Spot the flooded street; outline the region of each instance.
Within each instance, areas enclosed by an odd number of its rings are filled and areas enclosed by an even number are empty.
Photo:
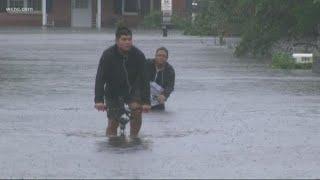
[[[31,30],[11,31],[1,29],[0,35],[0,178],[320,178],[320,76],[306,70],[272,70],[266,61],[251,59],[238,59],[233,57],[231,48],[215,46],[217,39],[210,37],[194,37],[184,36],[178,32],[169,32],[169,37],[163,38],[160,31],[133,31],[134,44],[142,50],[148,58],[153,57],[156,49],[162,45],[169,49],[169,61],[176,70],[176,82],[175,91],[167,101],[165,113],[153,112],[144,115],[139,139],[109,139],[105,136],[106,114],[94,110],[94,85],[99,59],[104,49],[112,45],[115,39],[113,29],[100,32],[80,30],[63,30],[49,31]]]

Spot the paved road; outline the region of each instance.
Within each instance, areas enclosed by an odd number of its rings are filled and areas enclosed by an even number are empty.
[[[176,70],[176,90],[167,103],[167,110],[163,113],[150,113],[145,115],[139,142],[130,140],[112,142],[105,137],[106,115],[93,110],[94,82],[98,60],[104,49],[114,43],[113,30],[100,32],[75,30],[69,32],[64,30],[44,32],[36,30],[0,30],[0,178],[7,178],[320,178],[320,77],[304,70],[287,71],[283,70],[271,70],[263,60],[233,58],[230,48],[215,46],[215,38],[187,37],[178,32],[170,33],[168,38],[162,38],[160,32],[137,31],[134,35],[135,44],[144,51],[147,57],[152,57],[157,47],[165,46],[171,51],[169,60]]]

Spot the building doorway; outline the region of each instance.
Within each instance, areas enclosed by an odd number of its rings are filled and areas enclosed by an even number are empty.
[[[74,27],[91,27],[92,23],[92,4],[91,0],[72,0],[71,9],[71,26]]]

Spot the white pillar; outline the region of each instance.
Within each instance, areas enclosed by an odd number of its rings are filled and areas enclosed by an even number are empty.
[[[101,0],[97,0],[97,7],[96,22],[96,26],[99,30],[101,27]]]
[[[42,26],[46,26],[47,24],[47,19],[46,4],[46,0],[42,0]]]

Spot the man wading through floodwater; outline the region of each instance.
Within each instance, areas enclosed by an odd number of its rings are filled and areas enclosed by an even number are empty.
[[[129,105],[132,117],[130,123],[130,137],[137,137],[142,123],[142,111],[147,113],[150,109],[150,87],[146,76],[145,65],[146,61],[145,56],[139,49],[132,45],[132,34],[131,30],[125,27],[121,27],[116,30],[116,44],[105,50],[101,56],[96,76],[95,91],[95,108],[99,111],[107,111],[108,123],[106,135],[111,137],[117,135],[117,129],[119,125],[119,119],[122,113],[121,109],[123,108],[124,103]]]

